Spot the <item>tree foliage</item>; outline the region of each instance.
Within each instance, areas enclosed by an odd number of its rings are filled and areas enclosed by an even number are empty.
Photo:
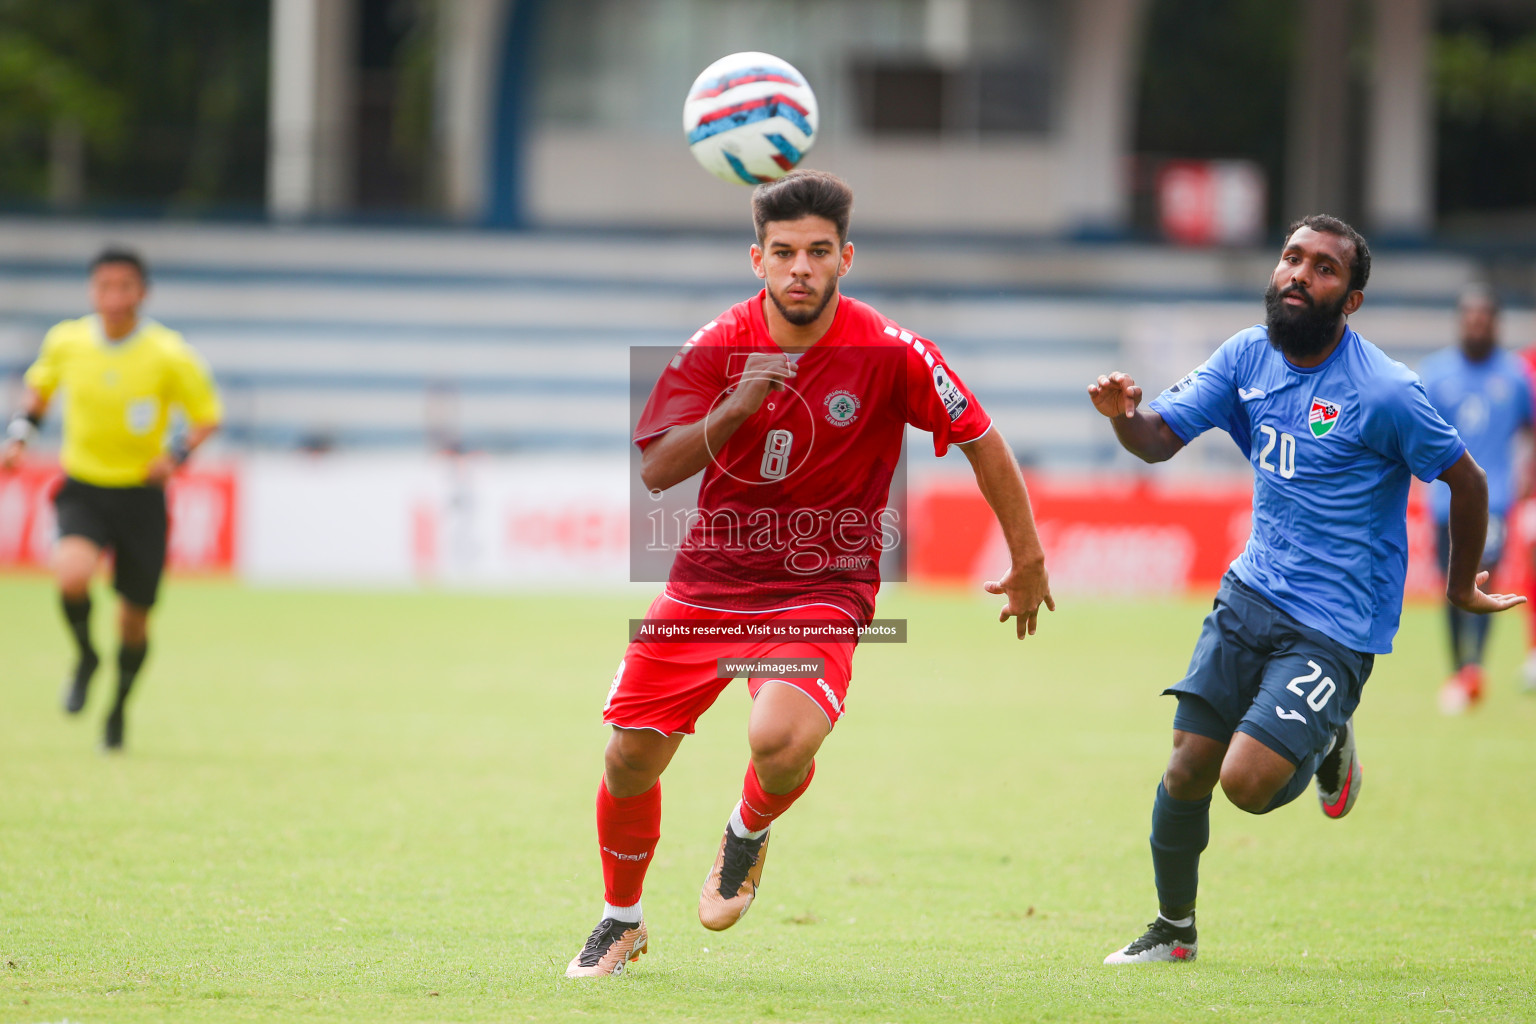
[[[84,140],[86,200],[94,205],[199,206],[259,203],[264,170],[269,0],[157,0],[153,3],[125,3],[120,0],[0,0],[0,201],[12,205],[41,202],[46,196],[48,137],[61,123],[73,126]]]
[[[1262,0],[1152,0],[1146,13],[1136,125],[1136,151],[1154,156],[1204,159],[1241,157],[1259,162],[1268,177],[1272,222],[1278,215],[1296,15],[1295,8]]]
[[[1439,206],[1444,213],[1536,207],[1536,85],[1536,34],[1493,33],[1482,27],[1470,27],[1438,36],[1433,54],[1439,116],[1438,171]]]
[[[1487,121],[1507,129],[1518,130],[1536,124],[1536,35],[1527,36],[1503,47],[1497,47],[1482,33],[1466,31],[1438,38],[1435,53],[1435,72],[1440,105],[1447,118],[1466,121]]]

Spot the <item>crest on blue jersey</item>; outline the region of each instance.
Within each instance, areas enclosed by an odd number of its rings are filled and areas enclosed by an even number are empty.
[[[1321,438],[1330,432],[1339,421],[1340,413],[1340,404],[1318,397],[1314,396],[1308,416],[1309,427],[1314,437]]]

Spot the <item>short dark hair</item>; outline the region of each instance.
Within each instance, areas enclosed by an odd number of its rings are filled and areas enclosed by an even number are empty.
[[[143,283],[148,284],[148,272],[146,263],[136,251],[122,246],[108,246],[100,251],[90,264],[89,269],[92,273],[101,266],[117,264],[132,266]]]
[[[1354,228],[1339,218],[1325,214],[1313,214],[1295,221],[1287,227],[1284,244],[1288,245],[1295,232],[1303,227],[1344,238],[1352,243],[1354,251],[1349,267],[1350,273],[1349,290],[1364,290],[1369,278],[1371,267],[1371,254],[1365,238]]]
[[[775,181],[758,185],[751,196],[755,230],[759,245],[764,241],[766,224],[772,221],[792,221],[807,216],[820,216],[835,225],[840,243],[847,240],[853,200],[852,190],[842,179],[828,172],[813,170],[796,170]]]

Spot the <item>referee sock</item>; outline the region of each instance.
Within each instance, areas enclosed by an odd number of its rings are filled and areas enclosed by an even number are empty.
[[[97,654],[91,642],[89,622],[92,608],[92,599],[88,595],[77,601],[66,596],[62,598],[62,606],[69,630],[77,645],[78,652],[82,661],[93,662],[97,660]]]
[[[118,666],[119,670],[116,702],[112,714],[122,715],[126,702],[138,674],[147,656],[147,643],[136,647],[124,644],[118,651]]]
[[[640,901],[645,876],[660,835],[661,809],[661,789],[659,781],[649,790],[633,797],[619,798],[611,796],[604,780],[600,782],[596,803],[597,829],[604,880],[606,905],[615,908],[637,907]]]
[[[753,765],[749,762],[744,781],[742,797],[731,819],[731,828],[739,838],[757,838],[768,829],[772,821],[787,810],[808,788],[815,774],[814,758],[805,779],[790,792],[782,794],[770,794],[764,790]]]
[[[1162,915],[1169,920],[1180,920],[1192,913],[1197,895],[1199,857],[1209,842],[1209,822],[1210,794],[1198,801],[1179,800],[1169,795],[1160,779],[1156,792],[1150,840],[1157,893]]]

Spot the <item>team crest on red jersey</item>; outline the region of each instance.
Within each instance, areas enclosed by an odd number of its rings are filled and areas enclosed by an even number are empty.
[[[1311,406],[1308,417],[1309,428],[1314,437],[1321,438],[1330,432],[1339,421],[1341,410],[1340,404],[1318,397],[1314,397]]]
[[[824,400],[825,416],[828,422],[837,427],[849,426],[856,418],[860,407],[859,398],[851,392],[844,389],[837,389],[829,393]]]

